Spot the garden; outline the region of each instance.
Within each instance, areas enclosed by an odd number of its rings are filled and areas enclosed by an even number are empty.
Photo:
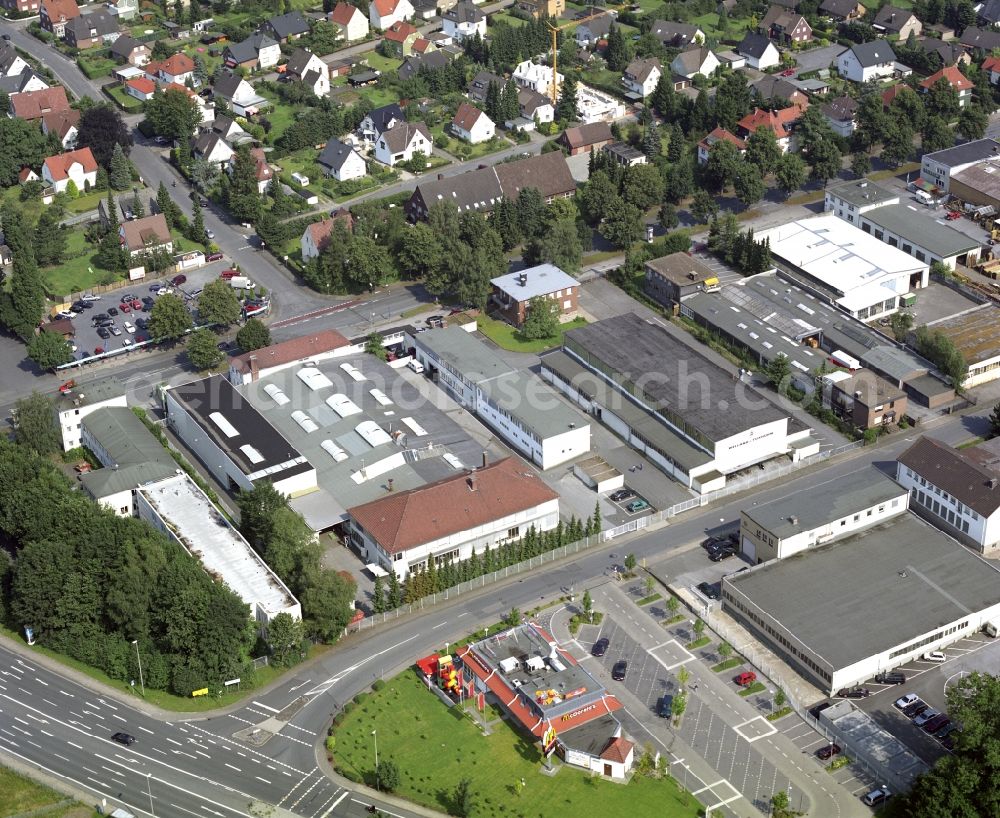
[[[0,818],[11,818],[24,815],[43,815],[47,818],[90,818],[97,815],[93,809],[84,806],[43,785],[4,767],[0,767],[0,793],[4,794],[0,802]]]

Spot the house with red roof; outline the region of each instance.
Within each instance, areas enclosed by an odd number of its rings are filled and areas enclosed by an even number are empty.
[[[936,84],[943,79],[957,93],[959,106],[962,109],[971,103],[974,83],[962,74],[957,66],[946,66],[923,80],[919,85],[924,93],[929,93]]]
[[[65,34],[65,28],[68,21],[81,15],[76,0],[42,0],[39,9],[39,25],[42,30],[52,33],[55,37],[62,39]]]
[[[250,148],[251,157],[255,160],[255,175],[258,187],[258,191],[262,196],[266,193],[273,177],[273,170],[268,163],[266,155],[263,148]]]
[[[337,26],[340,31],[340,38],[349,42],[365,38],[369,32],[369,21],[356,5],[345,2],[339,2],[327,16],[328,21]]]
[[[51,133],[56,135],[64,150],[71,150],[75,147],[81,111],[73,109],[62,111],[51,112],[42,116],[42,132],[46,135]]]
[[[721,126],[716,128],[699,142],[697,159],[699,164],[703,164],[707,163],[713,145],[720,141],[725,141],[733,144],[742,155],[746,149],[746,142]]]
[[[40,120],[45,115],[52,112],[68,110],[70,106],[63,86],[54,86],[41,90],[21,93],[10,96],[10,116],[28,121]]]
[[[761,128],[769,128],[774,134],[776,140],[783,153],[795,150],[793,128],[800,118],[805,110],[805,106],[794,106],[779,110],[769,110],[756,108],[738,122],[736,135],[744,140]]]
[[[410,0],[373,0],[369,5],[369,18],[372,27],[382,30],[387,29],[396,22],[412,19],[415,14],[415,9]]]
[[[1000,57],[994,56],[990,56],[985,59],[981,67],[983,72],[988,74],[989,82],[995,86],[1000,80]]]
[[[307,261],[318,256],[328,245],[336,225],[341,222],[349,232],[353,230],[353,218],[348,210],[340,209],[330,217],[311,224],[307,226],[300,240],[301,253],[303,261]]]
[[[405,57],[412,55],[412,45],[420,36],[419,30],[410,23],[404,20],[400,20],[395,22],[384,31],[383,38],[385,50],[397,56]]]
[[[167,85],[175,83],[184,87],[188,79],[192,80],[195,66],[192,58],[183,53],[177,53],[165,60],[150,62],[145,66],[146,75],[156,82]]]
[[[459,107],[451,123],[451,129],[453,134],[460,139],[471,144],[476,144],[490,140],[495,136],[495,123],[482,111],[469,103],[462,102]]]
[[[52,187],[58,193],[66,190],[70,181],[74,183],[78,191],[83,191],[96,183],[96,177],[98,166],[90,148],[85,147],[80,149],[49,157],[44,160],[42,170],[42,179],[45,184]]]
[[[147,76],[133,78],[125,82],[124,87],[125,93],[139,100],[144,101],[151,99],[156,91],[157,87],[156,83]]]
[[[351,342],[336,330],[323,330],[291,339],[232,357],[227,378],[235,387],[251,383],[287,368],[294,366],[307,359],[311,361],[320,362],[347,352]]]

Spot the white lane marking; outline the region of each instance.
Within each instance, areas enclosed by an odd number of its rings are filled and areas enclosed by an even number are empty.
[[[344,791],[340,796],[323,815],[321,818],[327,818],[341,802],[345,798],[349,795],[349,791]]]
[[[433,626],[432,626],[431,630],[435,630],[448,624],[447,621],[445,621]]]
[[[67,744],[76,748],[76,749],[83,750],[83,747],[71,741],[67,741]]]
[[[271,782],[259,776],[255,776],[256,779],[261,781],[270,786]]]
[[[251,703],[263,709],[276,714],[280,712],[280,711],[272,707],[263,704],[255,700]]]
[[[238,772],[242,773],[241,769],[231,764],[227,763],[224,765]]]
[[[153,735],[154,731],[148,729],[140,725],[139,724],[138,729],[148,733],[149,734]]]
[[[49,683],[35,676],[35,680],[41,684],[45,686],[49,686]]]

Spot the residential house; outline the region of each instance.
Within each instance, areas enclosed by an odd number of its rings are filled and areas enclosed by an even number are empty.
[[[717,127],[700,141],[697,148],[697,159],[698,163],[703,165],[708,161],[712,147],[719,141],[726,141],[731,143],[742,155],[746,149],[746,142],[723,127]]]
[[[594,48],[599,41],[606,39],[615,20],[615,16],[610,13],[605,13],[581,23],[577,28],[574,34],[574,39],[581,48]]]
[[[200,95],[193,90],[185,86],[175,83],[171,83],[162,87],[163,92],[173,91],[185,94],[191,100],[196,104],[201,114],[200,123],[203,127],[214,121],[215,116],[215,106],[214,101],[210,101]]]
[[[327,64],[318,56],[308,49],[298,48],[291,56],[285,66],[285,79],[300,81],[310,89],[314,95],[321,97],[329,94],[330,88],[329,70]]]
[[[900,96],[908,93],[911,94],[916,94],[909,86],[902,83],[898,83],[889,86],[881,95],[884,110],[888,110],[895,99]]]
[[[571,156],[596,151],[615,140],[608,122],[597,122],[568,128],[567,128],[558,140],[563,146],[567,148]]]
[[[1000,0],[986,0],[976,6],[977,18],[978,23],[985,27],[996,26],[1000,21]]]
[[[15,47],[10,41],[0,40],[0,76],[7,77],[21,75],[25,70],[30,68],[29,64],[19,55]]]
[[[706,39],[704,32],[695,25],[671,21],[655,20],[651,26],[650,33],[654,36],[667,48],[683,48],[694,45],[702,45]]]
[[[974,83],[962,74],[957,66],[947,66],[929,76],[919,84],[924,93],[928,93],[942,78],[956,92],[960,108],[964,108],[971,103],[974,87]]]
[[[973,27],[969,27],[962,32],[959,38],[959,42],[964,49],[971,51],[980,51],[988,53],[992,52],[996,49],[1000,48],[1000,32],[993,29],[986,29]]]
[[[388,29],[395,22],[412,19],[417,11],[409,0],[373,0],[369,4],[369,19],[372,27],[382,30]]]
[[[543,17],[547,17],[554,20],[560,18],[566,10],[565,0],[516,0],[516,4],[519,9],[528,13],[535,19],[539,19]],[[10,2],[10,0],[5,0],[5,2]]]
[[[629,93],[639,98],[644,98],[650,95],[655,89],[663,71],[661,62],[655,58],[635,59],[627,66],[622,78],[622,83]]]
[[[881,8],[875,16],[872,24],[875,29],[888,35],[895,35],[901,41],[906,41],[910,35],[919,36],[922,30],[922,23],[910,10],[906,10],[890,5],[886,5]]]
[[[269,34],[280,44],[285,44],[293,40],[297,40],[310,32],[310,24],[300,11],[292,11],[287,13],[273,17],[266,21],[261,28],[265,32]]]
[[[847,96],[841,96],[822,106],[821,111],[835,133],[848,139],[854,132],[856,128],[856,116],[859,105],[855,99]]]
[[[842,78],[855,82],[862,83],[886,78],[892,76],[895,70],[896,56],[889,44],[883,40],[859,44],[855,44],[839,55],[837,63],[838,72]]]
[[[72,47],[83,50],[111,43],[120,35],[120,23],[117,17],[104,9],[99,10],[70,19],[65,25],[65,41]]]
[[[13,117],[30,121],[40,120],[45,115],[52,112],[68,110],[70,108],[65,89],[61,86],[54,86],[42,90],[20,93],[10,98],[10,112]]]
[[[357,6],[344,2],[339,2],[328,16],[328,20],[339,28],[341,39],[349,42],[363,39],[369,35],[369,23],[368,19]]]
[[[744,140],[761,128],[769,128],[773,133],[777,142],[783,153],[796,150],[796,146],[793,141],[793,128],[804,112],[804,108],[793,107],[779,110],[771,110],[756,108],[740,120],[737,126],[737,136]]]
[[[137,40],[129,35],[122,35],[111,45],[110,54],[120,62],[142,67],[151,60],[151,50],[146,44]]]
[[[801,90],[786,79],[774,74],[766,74],[749,85],[757,99],[761,103],[761,107],[770,106],[773,101],[787,102],[793,105],[808,105],[808,96]]]
[[[325,172],[339,181],[347,181],[364,177],[367,173],[367,165],[364,159],[353,146],[345,143],[335,138],[330,138],[319,155],[317,162],[321,167],[325,168]]]
[[[240,76],[232,74],[224,74],[215,81],[213,88],[213,94],[216,99],[221,99],[236,116],[249,116],[255,114],[269,105],[268,101],[256,93],[252,85]]]
[[[147,101],[153,97],[157,89],[156,84],[146,76],[142,76],[127,80],[124,85],[124,92],[128,95],[143,102]]]
[[[771,40],[767,37],[755,32],[747,32],[737,49],[737,53],[745,58],[750,67],[762,71],[780,64],[780,53]]]
[[[623,142],[614,142],[602,147],[601,152],[608,157],[614,162],[624,168],[632,167],[643,164],[648,164],[648,158],[641,150]]]
[[[519,86],[544,94],[549,94],[552,77],[552,71],[550,67],[537,64],[529,60],[525,60],[515,68],[512,77]],[[565,77],[559,72],[556,77],[557,84],[561,86]]]
[[[402,82],[418,75],[422,68],[428,71],[436,71],[448,65],[451,60],[450,52],[440,51],[432,51],[425,54],[416,54],[406,57],[397,71],[397,75]]]
[[[859,430],[876,429],[898,423],[905,416],[908,403],[905,391],[866,368],[851,372],[838,371],[820,376],[823,404],[829,407],[837,416]]]
[[[105,4],[110,13],[116,16],[123,22],[132,20],[138,12],[138,0],[108,0]],[[189,5],[189,3],[184,3],[184,5]]]
[[[735,71],[746,67],[746,58],[732,50],[716,51],[716,56],[718,57],[723,68]]]
[[[647,261],[645,265],[645,277],[643,285],[646,294],[659,303],[671,309],[676,314],[682,301],[698,293],[719,289],[718,274],[702,261],[684,252],[676,252],[669,255]]]
[[[467,96],[473,101],[481,104],[485,102],[486,96],[491,82],[495,83],[499,92],[506,82],[503,78],[489,71],[479,71],[467,86]]]
[[[221,114],[214,117],[210,130],[220,136],[225,140],[232,145],[237,145],[253,139],[239,124],[229,117]]]
[[[78,126],[81,114],[79,110],[73,109],[48,113],[42,117],[42,131],[45,135],[54,134],[59,140],[64,150],[72,150],[75,146],[78,133]]]
[[[439,0],[411,0],[414,10],[413,19],[418,19],[428,21],[433,19],[438,13]],[[441,10],[445,10],[453,4],[453,0],[440,0]]]
[[[862,18],[866,14],[867,8],[856,0],[823,0],[819,7],[819,12],[835,21],[842,22],[847,22]]]
[[[429,208],[435,203],[444,200],[453,202],[460,212],[472,212],[489,213],[501,198],[516,199],[523,188],[536,188],[547,203],[558,198],[568,198],[576,193],[576,185],[564,155],[558,150],[513,161],[479,168],[455,176],[420,181],[405,206],[408,217],[413,221],[426,220]]]
[[[986,58],[981,66],[983,73],[987,75],[990,83],[996,85],[1000,80],[1000,57],[995,57],[991,56]]]
[[[412,50],[414,56],[421,56],[438,50],[438,46],[433,40],[422,37],[418,37],[413,43]]]
[[[221,170],[228,167],[235,154],[233,149],[220,134],[210,131],[206,131],[193,141],[192,152],[195,158],[212,165]]]
[[[955,29],[942,22],[932,24],[924,25],[923,30],[927,36],[934,37],[943,41],[949,41],[955,39]]]
[[[495,135],[495,123],[482,111],[469,103],[462,102],[451,123],[451,131],[458,138],[471,144],[478,144],[492,139]]]
[[[383,38],[383,46],[387,53],[401,57],[412,55],[412,45],[420,36],[419,30],[410,23],[404,20],[397,20],[384,31]]]
[[[462,0],[442,15],[444,33],[452,37],[459,42],[468,37],[472,37],[477,33],[482,37],[486,37],[486,15],[470,0]]]
[[[272,68],[277,65],[281,55],[280,44],[269,35],[259,31],[239,43],[229,43],[223,51],[223,58],[226,65],[231,68],[239,67],[248,70]]]
[[[127,390],[124,382],[113,376],[92,381],[86,385],[54,396],[56,420],[61,436],[63,450],[67,452],[82,445],[82,421],[90,414],[106,407],[114,407],[127,408]]]
[[[330,74],[331,80],[341,76],[348,76],[354,65],[353,60],[345,59],[334,60],[327,63],[328,69]]]
[[[759,28],[760,32],[784,45],[789,46],[806,43],[812,40],[813,36],[811,27],[803,15],[790,11],[779,6],[772,5],[760,23]]]
[[[75,150],[54,156],[47,157],[43,162],[41,178],[46,185],[52,187],[57,193],[66,191],[68,184],[72,181],[80,193],[89,189],[95,185],[98,166],[89,146]]]
[[[518,92],[518,103],[520,116],[533,122],[546,123],[554,121],[554,106],[548,96],[527,88],[521,88]]]
[[[381,134],[375,144],[375,156],[376,160],[391,167],[401,162],[407,162],[419,155],[430,156],[433,148],[433,138],[423,122],[411,123],[403,121],[398,123],[392,128]]]
[[[404,113],[397,102],[377,108],[369,112],[362,121],[358,130],[361,137],[368,142],[374,142],[383,133],[398,124],[405,121]]]
[[[0,0],[0,6],[9,11],[25,14],[38,11],[39,5],[38,0]]]
[[[195,66],[193,59],[184,53],[179,52],[162,61],[149,62],[145,67],[146,73],[159,84],[165,85],[176,84],[184,87],[189,80],[193,83]]]
[[[0,76],[0,90],[10,97],[19,94],[48,89],[50,87],[46,81],[32,69],[28,68],[18,75]]]
[[[162,212],[137,219],[125,221],[119,227],[120,242],[133,258],[137,256],[161,249],[169,253],[173,248],[172,238],[165,217]]]
[[[710,76],[720,66],[720,61],[711,49],[704,46],[700,46],[682,52],[675,57],[670,66],[673,73],[686,78],[690,79],[699,74],[706,77]]]
[[[329,243],[335,227],[338,223],[344,224],[349,232],[353,229],[353,218],[348,210],[342,209],[333,213],[331,217],[307,226],[300,240],[301,256],[304,261],[308,261],[319,256]]]
[[[255,176],[257,184],[258,193],[263,196],[268,190],[273,178],[274,174],[273,170],[267,160],[266,154],[262,148],[258,147],[250,148],[250,155],[255,163]],[[232,160],[230,166],[230,172],[232,172],[233,166]]]
[[[918,39],[917,44],[922,51],[930,56],[936,55],[942,65],[963,65],[967,66],[972,63],[971,55],[957,42],[928,37]]]
[[[81,15],[76,0],[42,0],[39,9],[39,25],[42,30],[52,33],[56,37],[60,39],[64,38],[66,22]]]
[[[531,301],[535,298],[543,298],[556,305],[559,321],[569,321],[577,315],[579,282],[554,264],[546,263],[523,270],[505,274],[491,280],[490,302],[497,308],[503,320],[516,327],[522,327],[531,308]]]

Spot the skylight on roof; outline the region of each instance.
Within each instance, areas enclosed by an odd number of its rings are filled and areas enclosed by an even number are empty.
[[[290,400],[278,386],[274,384],[269,384],[264,387],[264,392],[273,399],[278,406],[282,406],[290,402]]]
[[[347,363],[340,364],[341,369],[356,382],[360,382],[368,379],[355,367],[351,364]]]
[[[336,462],[341,462],[349,458],[346,452],[330,439],[326,439],[321,442],[321,448],[328,452]]]
[[[319,427],[303,410],[296,410],[291,413],[292,418],[307,434],[316,431]]]
[[[304,367],[296,372],[297,377],[313,391],[332,386],[332,382],[316,367]]]
[[[362,413],[361,408],[356,405],[345,395],[338,393],[326,399],[326,404],[338,414],[342,418]]]
[[[240,447],[240,451],[254,464],[258,464],[264,461],[264,458],[260,451],[250,444],[245,444]]]
[[[369,393],[379,404],[381,406],[387,406],[392,404],[392,400],[381,390],[377,389],[370,389]]]
[[[389,443],[393,440],[388,433],[384,430],[374,421],[370,420],[366,420],[358,425],[355,429],[360,436],[373,448]]]
[[[236,429],[221,412],[212,412],[209,416],[210,418],[228,438],[231,438],[239,435],[238,431]]]

